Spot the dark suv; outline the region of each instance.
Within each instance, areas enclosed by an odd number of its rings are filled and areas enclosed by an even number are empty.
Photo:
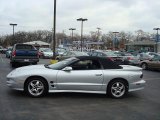
[[[34,46],[26,44],[15,44],[13,47],[11,54],[10,61],[10,62],[12,65],[13,68],[16,64],[20,63],[24,63],[37,64],[38,61],[39,63],[39,57],[38,52]]]

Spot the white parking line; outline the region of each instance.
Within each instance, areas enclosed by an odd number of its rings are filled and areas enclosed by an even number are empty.
[[[160,80],[160,78],[149,78],[145,79],[144,77],[144,80]]]

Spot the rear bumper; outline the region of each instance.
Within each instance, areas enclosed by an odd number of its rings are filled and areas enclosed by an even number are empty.
[[[129,92],[134,91],[135,91],[139,90],[144,89],[146,82],[145,80],[139,80],[141,81],[134,82],[129,84],[129,91],[128,89]]]
[[[32,59],[28,58],[24,59],[17,59],[15,58],[10,61],[12,62],[25,63],[32,63],[39,62],[39,61],[38,57],[37,59]]]

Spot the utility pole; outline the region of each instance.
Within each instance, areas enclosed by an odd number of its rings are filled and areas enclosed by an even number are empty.
[[[98,27],[97,30],[98,28],[97,38],[97,42],[96,40],[97,44],[97,49],[99,49],[98,45],[99,37],[100,33],[98,32],[102,29]]]
[[[83,37],[83,22],[88,20],[89,19],[80,18],[78,19],[77,20],[77,21],[81,21],[81,53],[82,51],[83,43],[82,45]]]
[[[77,29],[74,28],[70,28],[68,29],[72,31],[72,45],[73,43],[73,31]]]
[[[97,29],[98,29],[97,37],[97,41],[98,43],[99,35],[100,33],[98,32],[102,29],[98,27]]]
[[[14,27],[18,25],[16,24],[10,23],[11,26],[13,26],[13,38],[12,43],[12,45],[15,37],[14,36]]]
[[[115,50],[116,44],[115,45],[116,39],[116,34],[120,33],[118,32],[111,32],[115,34],[115,39],[113,41],[113,50]]]
[[[153,30],[157,30],[157,35],[156,39],[155,52],[158,52],[158,43],[157,45],[159,38],[158,30],[160,30],[160,28],[153,28]]]
[[[52,39],[53,42],[53,60],[57,59],[56,58],[56,0],[54,0],[54,15],[53,28],[53,38],[52,36],[53,40]]]

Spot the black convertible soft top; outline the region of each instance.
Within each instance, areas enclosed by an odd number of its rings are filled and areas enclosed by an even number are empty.
[[[79,57],[75,57],[81,60],[98,60],[100,62],[104,69],[122,69],[122,67],[117,64],[115,63],[117,62],[115,62],[110,59],[105,57],[101,57],[89,56],[77,56]]]

